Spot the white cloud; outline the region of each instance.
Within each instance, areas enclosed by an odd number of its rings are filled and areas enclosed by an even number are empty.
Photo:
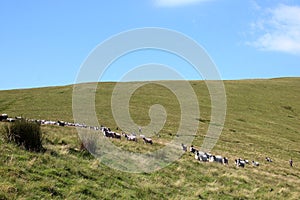
[[[261,10],[261,6],[259,6],[259,5],[255,0],[251,0],[250,3],[254,10],[258,11]]]
[[[166,7],[171,7],[180,6],[192,4],[201,2],[210,1],[208,0],[155,0],[155,2],[157,6]]]
[[[256,36],[255,40],[251,42],[246,43],[259,49],[269,51],[278,51],[300,55],[300,6],[288,6],[282,4],[273,9],[268,9],[264,10],[265,16],[254,23],[251,24],[253,31]]]

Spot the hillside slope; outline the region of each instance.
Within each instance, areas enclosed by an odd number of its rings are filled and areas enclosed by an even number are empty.
[[[280,78],[282,79],[256,80],[224,81],[227,97],[227,113],[225,126],[217,144],[211,152],[229,157],[229,165],[225,166],[217,163],[199,163],[191,153],[187,152],[180,159],[161,170],[152,173],[132,174],[111,169],[99,162],[87,153],[79,151],[80,143],[76,129],[71,127],[43,126],[45,153],[26,152],[12,144],[7,144],[0,139],[0,199],[101,199],[256,199],[300,199],[300,150],[299,146],[300,136],[300,78]],[[0,113],[6,113],[12,116],[21,116],[33,119],[40,119],[73,121],[72,108],[72,86],[19,90],[0,91]],[[175,136],[180,120],[180,108],[175,96],[172,92],[156,84],[148,84],[136,91],[130,101],[130,112],[133,119],[138,125],[144,126],[150,122],[148,111],[150,106],[157,103],[164,106],[168,114],[167,120],[164,127],[158,135],[153,136],[154,145],[146,145],[141,142],[135,143],[124,140],[113,140],[114,144],[128,150],[139,152],[152,151],[160,147]],[[201,81],[192,81],[191,84],[197,94],[200,107],[199,126],[198,131],[193,143],[196,147],[200,146],[206,133],[210,118],[210,98],[205,83]],[[117,127],[110,108],[111,104],[111,96],[115,83],[101,83],[98,87],[95,106],[99,122],[113,129]],[[248,165],[244,168],[236,168],[233,160],[240,157],[261,162],[259,167]],[[294,159],[294,168],[289,167],[289,158]],[[266,156],[272,157],[273,162],[269,163],[264,160]]]

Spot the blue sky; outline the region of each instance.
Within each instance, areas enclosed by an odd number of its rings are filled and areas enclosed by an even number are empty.
[[[107,38],[127,30],[146,27],[158,27],[171,29],[182,33],[198,42],[208,53],[216,65],[222,79],[237,79],[300,76],[300,1],[292,0],[266,0],[262,1],[246,0],[241,1],[235,0],[120,0],[101,1],[91,0],[86,1],[54,0],[35,1],[31,0],[22,1],[12,0],[8,1],[0,1],[0,54],[1,80],[0,90],[4,89],[25,88],[73,84],[75,80],[81,65],[93,49]],[[201,77],[195,75],[188,65],[174,57],[160,52],[144,51],[120,59],[101,80],[106,81],[118,81],[122,75],[120,67],[127,66],[125,71],[144,63],[155,62],[171,65],[187,79],[200,79]]]

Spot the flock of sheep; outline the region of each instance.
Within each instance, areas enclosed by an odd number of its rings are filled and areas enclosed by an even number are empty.
[[[125,137],[128,141],[138,141],[138,138],[136,134],[135,133],[129,134],[123,133],[125,132],[119,133],[111,131],[111,129],[103,126],[101,125],[100,127],[96,126],[89,126],[83,123],[75,123],[62,121],[44,120],[28,119],[26,120],[36,122],[42,125],[48,125],[67,126],[75,127],[86,128],[91,130],[100,131],[98,130],[102,131],[103,135],[107,137],[112,138],[121,139],[121,137]],[[18,117],[12,118],[7,116],[9,115],[6,114],[1,114],[0,117],[0,121],[9,122],[13,122],[17,120],[22,119],[22,117]],[[147,137],[144,135],[140,135],[140,137],[144,142],[145,143],[153,144],[153,143],[152,139]],[[141,132],[141,129],[139,129],[139,132]]]
[[[194,154],[194,158],[199,161],[202,162],[215,162],[220,163],[226,165],[228,165],[229,161],[227,157],[225,157],[218,155],[213,155],[209,153],[200,151],[196,149],[192,144],[189,149],[190,152]],[[247,165],[253,164],[252,165],[256,167],[257,167],[261,164],[258,162],[253,160],[250,164],[249,160],[245,159],[237,158],[239,159],[235,159],[235,164],[237,167],[241,167],[243,168]],[[266,157],[265,160],[268,162],[273,162],[271,158],[270,157]],[[184,151],[187,151],[187,146],[183,144],[181,144]]]
[[[28,121],[34,121],[43,125],[51,125],[66,126],[70,126],[86,128],[97,131],[99,130],[102,131],[103,135],[106,137],[120,139],[124,137],[129,141],[133,141],[137,142],[138,138],[136,134],[135,133],[129,134],[123,133],[125,132],[119,133],[114,132],[109,128],[105,127],[101,125],[100,127],[94,126],[88,126],[84,124],[78,123],[74,123],[61,121],[39,120],[35,120],[31,119]],[[228,165],[229,161],[227,157],[225,157],[218,155],[213,155],[209,153],[200,151],[196,149],[192,144],[189,149],[190,152],[194,154],[195,159],[201,162],[213,162],[222,163],[220,164]],[[238,158],[239,159],[235,159],[235,166],[244,168],[247,164],[248,165],[252,164],[253,166],[257,167],[261,164],[260,163],[253,160],[250,164],[249,160]],[[22,117],[9,118],[7,114],[1,114],[0,117],[0,121],[11,122],[13,122],[19,119],[22,119]],[[154,144],[151,138],[144,137],[146,136],[144,135],[140,135],[140,138],[143,139],[144,143]],[[269,156],[264,159],[268,162],[272,162],[272,160]],[[187,152],[187,146],[183,144],[182,145],[182,149]],[[292,161],[291,159],[290,164],[292,167]],[[141,130],[139,127],[139,131],[141,134]]]
[[[136,134],[135,133],[129,134],[125,134],[127,133],[122,132],[122,134],[111,131],[111,129],[103,126],[101,125],[100,129],[104,135],[105,136],[107,137],[121,139],[122,136],[126,138],[129,141],[133,141],[137,142],[138,140],[138,138]],[[140,138],[142,138],[145,144],[146,143],[153,144],[153,142],[151,138],[148,138],[144,135],[140,135]]]

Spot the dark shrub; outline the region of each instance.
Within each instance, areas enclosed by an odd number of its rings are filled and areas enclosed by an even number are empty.
[[[7,142],[13,142],[20,146],[23,146],[26,150],[39,152],[43,150],[42,143],[42,133],[39,124],[35,122],[31,122],[24,119],[20,120],[18,120],[15,122],[8,124],[4,126],[4,136]]]

